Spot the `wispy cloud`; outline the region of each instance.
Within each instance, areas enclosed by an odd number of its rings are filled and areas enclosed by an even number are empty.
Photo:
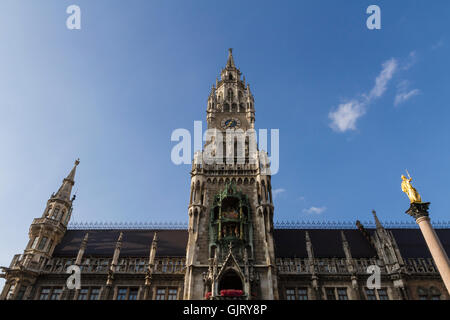
[[[374,100],[381,97],[386,91],[389,81],[391,80],[398,68],[398,60],[392,58],[382,63],[382,70],[375,80],[375,84],[368,94],[366,93],[362,94],[360,98],[353,99],[340,104],[336,110],[329,113],[329,119],[331,120],[330,127],[337,132],[345,132],[349,130],[356,130],[356,123],[358,119],[366,113],[367,106]]]
[[[274,199],[278,197],[276,196],[278,196],[286,191],[286,190],[282,188],[277,188],[279,189],[273,189],[272,191],[272,195]]]
[[[328,208],[324,207],[315,207],[313,206],[308,209],[303,209],[303,213],[311,215],[319,215],[323,213]]]
[[[444,46],[445,43],[443,39],[440,39],[439,41],[432,45],[431,49],[434,50],[436,50]]]
[[[402,67],[403,70],[408,70],[417,63],[418,59],[418,55],[416,51],[412,51],[405,60],[405,61]]]
[[[403,80],[403,81],[399,83],[397,87],[397,91],[394,102],[394,105],[397,106],[415,96],[419,94],[420,90],[419,89],[415,89],[409,90],[409,81],[405,80]]]
[[[392,58],[382,64],[382,70],[379,75],[375,81],[375,85],[371,91],[366,103],[370,103],[373,99],[378,98],[382,96],[386,90],[389,82],[392,78],[398,67],[398,63],[396,59]]]

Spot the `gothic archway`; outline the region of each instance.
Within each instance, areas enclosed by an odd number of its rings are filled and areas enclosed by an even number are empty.
[[[243,285],[241,277],[239,276],[237,272],[231,269],[228,269],[222,276],[219,282],[219,292],[222,290],[227,290],[231,289],[238,290],[243,290]]]

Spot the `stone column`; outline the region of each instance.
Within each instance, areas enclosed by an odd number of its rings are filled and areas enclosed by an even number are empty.
[[[410,208],[405,212],[415,218],[416,222],[419,226],[428,247],[438,270],[449,293],[450,293],[450,264],[449,259],[435,231],[431,225],[429,216],[428,209],[430,203],[412,203]]]

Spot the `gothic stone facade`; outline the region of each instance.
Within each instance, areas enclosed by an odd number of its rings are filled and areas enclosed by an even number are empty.
[[[240,290],[239,299],[370,299],[449,299],[448,295],[418,229],[385,229],[373,211],[376,228],[367,229],[357,221],[355,229],[275,229],[273,223],[274,207],[272,199],[271,177],[267,167],[268,158],[265,152],[252,149],[249,135],[243,144],[225,140],[206,143],[202,152],[196,153],[191,173],[191,184],[187,229],[134,229],[103,228],[97,230],[67,229],[74,199],[71,195],[78,161],[62,184],[61,188],[51,196],[41,217],[33,220],[29,233],[29,242],[23,253],[14,257],[9,267],[2,267],[3,271],[0,275],[6,280],[0,299],[74,299],[78,300],[97,299],[131,300],[136,299],[230,299],[220,294],[225,290]],[[207,129],[215,129],[226,136],[237,129],[248,134],[255,126],[255,113],[254,98],[247,83],[236,66],[230,49],[226,65],[212,89],[207,102]],[[367,268],[371,265],[378,265],[381,270],[381,288],[372,290],[366,288]],[[81,270],[81,288],[70,290],[66,285],[68,266],[77,265]],[[450,254],[450,229],[438,229],[437,234]],[[213,161],[201,161],[207,153],[215,157]]]

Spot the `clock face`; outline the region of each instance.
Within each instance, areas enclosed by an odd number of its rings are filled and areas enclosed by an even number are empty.
[[[221,125],[223,129],[232,129],[239,128],[240,126],[240,120],[232,118],[228,119],[226,119],[222,120]]]

